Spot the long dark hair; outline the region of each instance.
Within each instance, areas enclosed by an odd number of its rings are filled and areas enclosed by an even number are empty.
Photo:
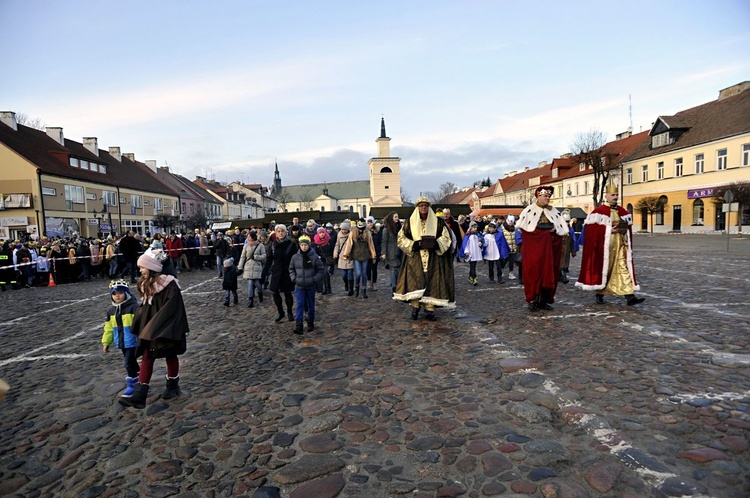
[[[401,222],[395,222],[394,218],[397,214],[394,210],[384,217],[384,223],[386,227],[389,231],[395,235],[397,235],[399,231],[401,226]]]

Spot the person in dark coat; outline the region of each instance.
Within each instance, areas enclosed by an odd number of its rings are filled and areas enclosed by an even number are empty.
[[[131,331],[138,336],[137,354],[142,357],[138,380],[133,395],[128,398],[120,398],[118,402],[124,406],[141,409],[145,407],[154,365],[154,359],[165,358],[167,365],[166,388],[162,395],[162,399],[170,399],[180,394],[179,383],[179,363],[178,356],[184,354],[187,348],[187,335],[189,331],[187,316],[178,280],[172,275],[162,274],[162,262],[167,258],[162,250],[150,248],[136,261],[142,275],[138,282],[138,290],[142,297],[142,302],[136,311]]]
[[[238,292],[237,294],[239,272],[234,264],[234,258],[230,257],[223,262],[224,272],[222,287],[225,292],[225,297],[224,306],[230,306],[230,294],[232,294],[234,298],[234,305],[238,304]]]
[[[6,290],[6,285],[10,285],[15,289],[17,286],[17,282],[16,273],[13,264],[13,254],[8,241],[4,242],[0,251],[0,287],[4,293]]]
[[[141,248],[140,243],[133,235],[133,230],[128,230],[127,234],[119,241],[119,252],[122,254],[126,268],[126,271],[130,273],[130,283],[136,283],[137,267],[137,261]]]
[[[294,294],[297,302],[296,313],[296,326],[294,330],[294,334],[302,334],[304,316],[307,312],[308,333],[314,330],[315,310],[315,297],[317,284],[321,281],[326,273],[324,265],[315,251],[310,249],[312,241],[306,234],[299,237],[299,250],[291,259],[289,267],[290,280],[295,284]]]
[[[289,265],[293,256],[297,251],[297,245],[290,239],[285,225],[281,224],[277,224],[275,228],[275,239],[270,246],[271,248],[267,255],[267,265],[264,269],[264,275],[270,275],[269,289],[273,294],[273,298],[278,311],[278,315],[275,321],[278,323],[282,321],[284,317],[284,312],[281,294],[283,293],[286,305],[288,322],[295,321],[292,312],[294,284],[291,280],[289,273]]]

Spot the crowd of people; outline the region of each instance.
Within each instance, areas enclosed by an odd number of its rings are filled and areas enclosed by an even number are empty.
[[[455,308],[455,264],[468,264],[469,283],[479,285],[477,265],[486,264],[489,284],[503,284],[506,268],[508,280],[519,280],[530,312],[552,309],[558,283],[568,284],[569,261],[584,247],[577,287],[596,291],[596,303],[604,304],[604,295],[622,295],[630,307],[645,300],[634,295],[638,289],[632,251],[632,216],[618,204],[618,189],[608,186],[603,204],[589,214],[579,235],[573,228],[577,220],[565,209],[561,212],[549,204],[554,187],[541,186],[535,190],[535,201],[524,208],[520,215],[453,218],[449,209],[434,210],[426,197],[418,198],[411,216],[402,221],[394,210],[381,221],[370,217],[322,225],[311,219],[302,225],[296,217],[290,226],[272,223],[267,230],[261,227],[223,232],[195,229],[194,233],[161,233],[145,237],[129,231],[121,237],[48,239],[0,241],[0,286],[17,288],[46,285],[50,279],[62,283],[99,278],[110,278],[111,303],[101,340],[104,353],[113,345],[122,350],[126,374],[126,387],[118,402],[127,407],[144,408],[155,359],[165,358],[168,367],[163,400],[179,395],[179,356],[187,350],[188,322],[177,275],[184,271],[218,270],[226,306],[239,305],[239,276],[247,281],[247,308],[264,302],[264,292],[269,292],[278,313],[275,322],[295,322],[294,334],[315,331],[316,294],[332,294],[332,284],[337,269],[348,297],[368,299],[368,293],[377,290],[380,263],[386,271],[392,299],[410,304],[412,319],[436,320],[436,308]],[[128,276],[139,292],[141,302],[131,293]]]

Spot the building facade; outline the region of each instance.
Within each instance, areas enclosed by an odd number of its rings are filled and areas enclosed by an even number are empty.
[[[157,179],[155,173],[144,163],[136,161],[133,154],[120,154],[120,147],[110,147],[107,151],[99,149],[96,137],[88,137],[79,142],[65,139],[62,128],[50,127],[43,131],[17,124],[14,112],[1,112],[0,117],[0,188],[3,200],[0,217],[1,236],[12,238],[23,238],[33,234],[52,236],[70,236],[76,233],[82,236],[101,237],[131,229],[144,234],[161,228],[155,224],[156,217],[161,214],[176,216],[180,213],[179,194]]]
[[[622,164],[623,205],[634,214],[634,222],[641,230],[659,233],[674,232],[737,231],[738,219],[743,225],[750,225],[750,206],[745,206],[742,213],[723,213],[723,200],[716,196],[716,189],[737,182],[750,182],[750,82],[744,82],[720,91],[717,100],[682,111],[672,116],[658,116],[648,135],[648,139],[631,152]],[[663,200],[665,207],[653,216],[654,227],[649,226],[652,215],[634,208],[645,197],[657,197]]]

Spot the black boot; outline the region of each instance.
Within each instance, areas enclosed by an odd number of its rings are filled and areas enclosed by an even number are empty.
[[[538,304],[537,300],[536,299],[528,303],[528,310],[531,312],[535,312],[539,311]]]
[[[353,280],[349,280],[348,283],[348,296],[353,296],[354,294],[354,282]]]
[[[278,303],[277,306],[278,315],[274,322],[278,323],[281,322],[284,318],[285,317],[283,309],[280,303]]]
[[[598,294],[597,292],[596,297],[596,304],[605,304],[604,297],[602,294]]]
[[[560,281],[560,282],[564,284],[568,284],[569,283],[568,272],[565,270],[561,270]]]
[[[234,297],[234,304],[237,305],[238,303],[238,295],[235,294]]]
[[[179,376],[172,378],[166,376],[166,388],[162,395],[162,399],[171,399],[180,395],[179,382]]]
[[[263,294],[264,293],[260,292],[258,294],[258,299],[259,303],[262,303],[263,301]]]
[[[627,304],[628,306],[632,306],[638,304],[639,304],[645,301],[645,298],[638,298],[634,295],[633,294],[625,296],[627,300]]]
[[[358,284],[355,289],[355,297],[359,297],[360,291],[360,287]]]
[[[308,325],[307,330],[309,332],[311,332],[315,330],[314,320],[310,319],[308,319],[307,324]]]
[[[342,280],[344,281],[345,289],[346,292],[349,292],[349,281],[345,278]]]
[[[294,318],[292,311],[290,306],[287,311],[287,318],[289,322],[295,321]]]
[[[248,308],[253,308],[254,304],[254,298],[252,297],[250,297],[248,303]]]
[[[303,333],[303,321],[296,321],[296,325],[294,330],[294,334],[302,335]]]
[[[419,308],[416,308],[412,307],[411,314],[411,319],[413,320],[417,320],[418,318],[419,312]]]
[[[128,407],[132,407],[137,409],[141,409],[145,408],[146,404],[146,400],[149,389],[149,385],[145,384],[137,383],[135,389],[133,396],[129,397],[120,397],[118,400],[119,404]]]
[[[367,294],[367,290],[366,287],[362,289],[362,297],[366,299],[368,298]]]
[[[228,298],[226,299],[225,300],[223,304],[224,304],[224,306],[228,307],[230,304],[229,298]]]

